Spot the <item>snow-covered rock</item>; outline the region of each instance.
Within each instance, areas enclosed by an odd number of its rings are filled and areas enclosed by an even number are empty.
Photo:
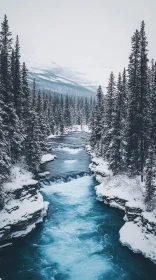
[[[38,173],[39,178],[40,177],[44,177],[50,174],[50,172],[48,171],[44,171],[46,172]]]
[[[18,166],[14,166],[11,171],[11,175],[10,182],[4,183],[3,187],[5,195],[4,202],[4,206],[0,213],[0,246],[11,245],[13,240],[16,238],[22,237],[26,235],[35,228],[37,223],[41,222],[46,214],[48,207],[48,202],[44,201],[42,196],[38,189],[37,181],[32,179],[32,175],[30,172],[26,171]]]
[[[52,161],[56,158],[58,157],[55,155],[50,154],[46,154],[42,156],[41,160],[41,164],[51,161]]]
[[[95,173],[97,181],[101,184],[95,187],[96,191],[97,199],[104,202],[112,207],[118,208],[125,211],[125,215],[124,219],[126,223],[123,226],[120,231],[120,242],[135,252],[142,253],[146,257],[150,259],[156,264],[156,208],[151,212],[147,212],[144,202],[145,186],[141,181],[139,176],[133,177],[135,178],[130,178],[125,174],[118,175],[114,176],[109,169],[107,163],[101,158],[96,157],[95,153],[91,151],[90,145],[85,148],[92,157],[92,161],[90,165],[90,169]]]
[[[51,134],[46,138],[48,139],[52,139],[57,137],[61,135],[59,134]]]
[[[120,242],[132,250],[136,253],[142,253],[145,257],[151,259],[155,264],[156,262],[156,237],[154,234],[148,233],[145,230],[142,226],[139,226],[139,224],[131,222],[126,222],[119,232],[120,236]]]
[[[89,167],[96,175],[102,176],[102,180],[103,178],[103,177],[107,176],[111,176],[112,174],[112,173],[108,166],[108,163],[101,158],[96,156],[96,154],[91,150],[91,146],[89,145],[87,145],[86,148],[87,153],[91,155],[92,158],[91,163]],[[99,177],[98,177],[99,179],[101,178]]]

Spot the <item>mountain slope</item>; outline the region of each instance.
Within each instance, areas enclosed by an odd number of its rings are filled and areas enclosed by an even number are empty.
[[[52,62],[49,63],[49,65],[42,65],[38,63],[33,63],[28,61],[26,62],[29,72],[29,80],[31,87],[34,77],[38,88],[45,91],[54,92],[61,94],[65,94],[83,96],[87,97],[91,96],[95,96],[96,90],[96,86],[92,85],[91,82],[90,82],[85,79],[83,74],[79,73],[72,72],[72,71],[64,67],[62,67]]]

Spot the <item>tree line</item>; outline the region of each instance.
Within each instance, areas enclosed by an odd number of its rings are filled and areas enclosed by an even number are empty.
[[[11,166],[19,161],[23,163],[28,170],[35,172],[39,166],[41,157],[47,150],[46,139],[49,134],[53,134],[64,133],[64,128],[76,124],[81,124],[88,123],[90,116],[91,109],[93,106],[94,101],[91,99],[87,99],[76,97],[46,94],[40,91],[36,92],[36,85],[34,80],[32,89],[30,89],[28,79],[28,71],[25,63],[21,64],[21,59],[19,39],[17,35],[14,47],[12,35],[9,26],[6,14],[1,25],[0,38],[0,184],[9,177]]]
[[[143,20],[141,23],[140,30],[136,30],[133,35],[131,41],[131,52],[129,58],[129,63],[127,69],[124,69],[121,74],[120,72],[116,81],[113,71],[110,74],[106,95],[103,94],[101,86],[98,88],[96,104],[93,111],[91,126],[92,131],[91,136],[91,145],[98,155],[103,157],[109,164],[109,168],[113,171],[113,175],[125,173],[132,177],[137,175],[141,175],[141,182],[145,181],[146,192],[145,199],[148,209],[152,209],[153,201],[155,193],[156,163],[156,63],[153,58],[149,63],[148,54],[148,44],[145,29],[145,24]]]

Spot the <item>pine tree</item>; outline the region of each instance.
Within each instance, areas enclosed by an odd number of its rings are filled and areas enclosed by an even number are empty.
[[[22,118],[23,106],[23,100],[22,83],[21,74],[20,57],[20,48],[18,36],[17,35],[16,39],[14,55],[14,71],[12,77],[13,75],[13,84],[14,102],[17,115],[21,121]]]
[[[121,171],[122,164],[121,147],[121,111],[123,99],[122,84],[121,72],[119,75],[117,85],[116,93],[114,97],[114,108],[112,116],[112,137],[110,145],[111,149],[110,150],[109,165],[115,175]]]
[[[47,146],[45,141],[47,137],[47,130],[46,121],[43,115],[43,100],[42,95],[40,91],[40,89],[37,96],[37,98],[36,111],[38,115],[38,119],[39,133],[39,139],[40,147],[42,152],[46,152],[47,150]]]
[[[155,150],[153,145],[151,144],[148,151],[148,156],[146,162],[146,177],[145,186],[146,190],[145,199],[145,203],[147,206],[147,210],[150,211],[152,210],[154,206],[154,202],[152,202],[155,194],[156,188],[155,182],[156,174],[156,167],[155,154]]]
[[[23,63],[22,68],[22,87],[23,103],[23,120],[27,118],[26,115],[27,111],[31,109],[32,98],[31,96],[30,89],[28,83],[28,71],[26,67],[25,63]]]
[[[146,191],[145,202],[147,206],[147,210],[151,211],[153,206],[156,189],[155,178],[156,180],[156,95],[156,63],[152,59],[150,68],[148,65],[148,52],[147,48],[148,44],[145,32],[145,24],[142,20],[140,31],[136,30],[132,38],[132,45],[128,68],[128,75],[127,77],[125,68],[122,77],[120,73],[116,84],[113,72],[111,72],[107,89],[107,93],[103,98],[103,106],[100,108],[99,95],[97,97],[96,106],[92,109],[91,124],[91,138],[90,140],[92,149],[99,155],[108,161],[109,167],[115,175],[121,172],[127,172],[130,176],[141,175],[141,181],[143,181],[145,176],[145,183]]]
[[[61,107],[60,109],[60,133],[63,134],[64,132],[64,127],[65,129],[64,125],[64,122],[63,111]]]
[[[65,99],[65,103],[64,114],[65,124],[67,127],[71,126],[71,118],[70,107],[69,100],[69,96],[67,95]]]
[[[4,97],[4,93],[6,92],[5,83],[5,79],[4,74],[5,76],[5,72],[4,70],[8,71],[8,39],[9,41],[9,50],[10,52],[11,43],[12,41],[10,37],[11,37],[11,33],[9,31],[8,22],[6,16],[4,17],[4,21],[2,24],[2,31],[0,34],[0,183],[1,183],[6,179],[7,179],[10,173],[11,160],[9,150],[7,143],[6,133],[4,123],[4,114],[5,116],[4,105],[5,100]],[[4,58],[5,56],[5,52],[6,54],[7,61],[6,62]],[[7,33],[8,36],[4,37],[4,33],[5,34]],[[5,65],[5,69],[3,68]]]
[[[148,90],[148,59],[147,57],[148,53],[147,48],[148,44],[145,32],[145,24],[143,20],[141,24],[140,35],[140,88],[140,124],[139,122],[140,128],[140,167],[141,177],[141,181],[143,181],[143,175],[145,160],[146,139],[147,129],[147,117],[146,119],[147,114],[146,110],[147,106],[146,106]]]
[[[37,101],[36,98],[37,100],[36,93],[36,81],[34,77],[33,82],[32,96],[32,108],[35,112],[36,108]]]
[[[0,60],[1,60],[0,64],[1,70],[0,68],[1,84],[1,94],[4,106],[3,107],[3,119],[5,134],[8,143],[9,155],[11,159],[12,163],[13,162],[17,161],[20,151],[20,147],[17,145],[20,145],[21,141],[19,132],[20,130],[20,126],[19,121],[14,108],[14,99],[12,87],[11,70],[11,57],[12,51],[11,46],[12,42],[11,33],[9,30],[9,27],[7,18],[5,15],[3,23],[1,24],[2,30],[0,33],[0,39],[1,51]]]
[[[102,126],[102,118],[103,102],[103,94],[101,86],[100,85],[97,91],[97,97],[96,112],[96,126],[95,130],[97,142],[101,140]]]
[[[122,165],[122,170],[126,170],[126,136],[127,124],[127,120],[128,102],[128,82],[127,77],[126,70],[125,67],[122,76],[122,95],[121,112],[121,122],[120,127],[121,127],[120,131],[121,139],[121,144],[120,142],[121,147],[120,150],[121,148]]]
[[[26,150],[27,151],[25,157],[26,162],[28,169],[34,173],[39,167],[41,155],[42,154],[41,149],[39,136],[40,134],[39,122],[37,114],[32,109],[31,113],[31,117],[29,119],[29,124],[27,132],[27,137],[25,142]]]
[[[48,115],[49,111],[49,102],[48,95],[46,94],[44,95],[43,106],[43,114],[45,119],[46,127],[46,134],[47,136],[51,134],[49,120],[49,113]]]
[[[140,171],[140,163],[139,140],[139,136],[140,132],[139,119],[140,114],[139,110],[139,106],[140,98],[139,100],[140,92],[140,34],[138,30],[137,29],[132,37],[132,47],[131,54],[129,58],[128,73],[128,102],[127,115],[126,128],[127,126],[126,135],[126,164],[129,171],[129,174],[132,176],[136,174]]]
[[[91,121],[90,125],[91,131],[90,144],[93,150],[95,150],[96,144],[97,144],[96,133],[96,107],[94,107],[94,109],[92,111]]]
[[[109,161],[110,153],[110,146],[112,139],[112,125],[114,109],[114,100],[116,92],[116,88],[115,77],[113,72],[111,72],[109,79],[109,83],[108,83],[106,99],[105,100],[106,104],[105,109],[106,107],[105,114],[105,120],[103,126],[103,147],[103,154]]]
[[[5,133],[3,121],[3,105],[1,97],[1,94],[0,95],[0,128],[0,183],[1,183],[6,179],[7,179],[10,174],[11,160],[9,154],[9,152],[6,138]],[[1,93],[1,89],[0,92]]]

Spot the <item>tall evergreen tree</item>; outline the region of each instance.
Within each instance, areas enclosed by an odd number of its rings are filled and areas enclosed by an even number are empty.
[[[113,119],[114,107],[114,103],[116,92],[116,86],[115,77],[113,72],[111,72],[107,89],[107,94],[105,100],[106,104],[105,109],[106,107],[105,114],[105,119],[103,127],[103,154],[109,161],[110,153],[110,146],[112,139],[112,129]]]
[[[119,73],[119,75],[117,83],[116,93],[114,99],[114,108],[112,116],[112,137],[110,147],[111,147],[110,152],[110,156],[109,160],[110,164],[110,168],[111,168],[114,174],[120,173],[122,164],[121,147],[121,113],[123,98],[122,86],[122,82],[121,73]]]
[[[140,167],[141,177],[141,181],[143,181],[143,175],[145,160],[146,138],[147,136],[147,111],[146,113],[147,108],[146,104],[147,102],[148,88],[148,56],[147,58],[148,53],[147,48],[148,44],[145,32],[145,24],[143,20],[141,24],[140,35],[140,104],[140,123],[139,121],[140,129]]]
[[[139,104],[140,98],[139,100],[140,92],[140,34],[138,30],[136,30],[132,38],[132,47],[131,54],[129,58],[128,73],[128,92],[129,90],[128,98],[127,119],[126,128],[127,126],[126,135],[126,163],[129,170],[130,175],[134,175],[138,173],[140,170],[140,162],[139,141],[139,133],[140,129],[139,124],[139,114],[140,116],[139,108]]]
[[[2,29],[0,33],[0,39],[1,51],[0,60],[1,60],[0,64],[1,70],[0,68],[1,84],[1,93],[2,99],[4,103],[3,112],[3,120],[5,133],[8,144],[9,154],[10,157],[12,162],[17,161],[18,157],[19,157],[20,149],[19,144],[21,143],[20,136],[20,128],[19,121],[14,108],[14,99],[12,87],[11,70],[11,57],[12,51],[11,47],[12,41],[11,32],[9,31],[9,27],[7,17],[5,16],[3,22],[1,26]]]
[[[67,95],[65,99],[65,107],[64,112],[65,124],[67,127],[71,126],[71,116],[70,109],[69,96]]]
[[[20,57],[20,50],[19,39],[17,35],[16,39],[14,55],[14,67],[13,80],[13,84],[14,102],[17,115],[21,121],[23,109],[23,100],[22,83],[21,74]]]

